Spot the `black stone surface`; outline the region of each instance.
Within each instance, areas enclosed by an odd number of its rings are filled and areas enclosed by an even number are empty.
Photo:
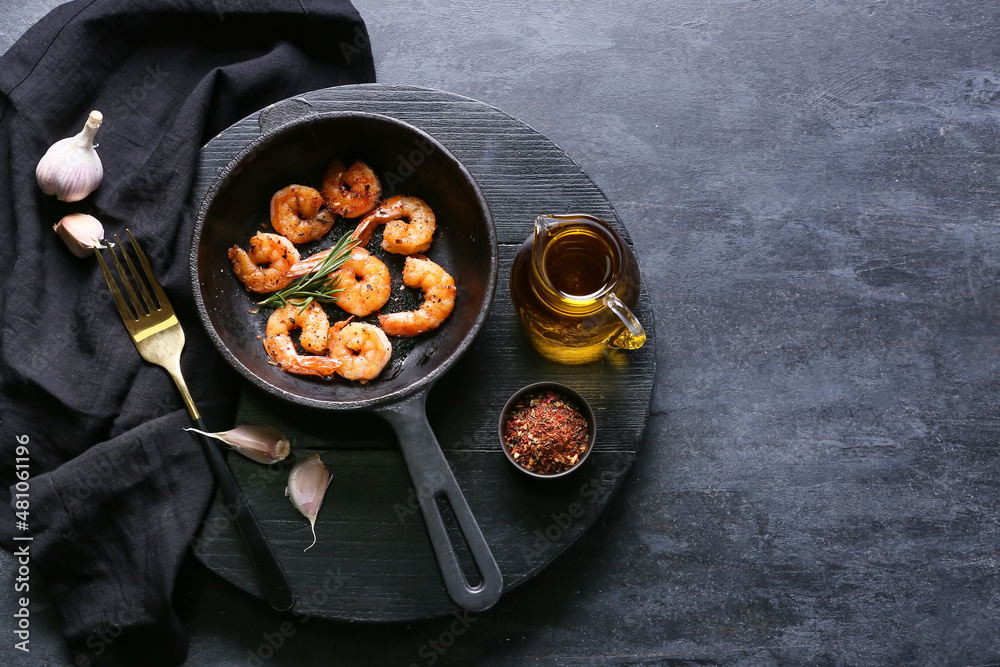
[[[1000,177],[1000,6],[980,0],[799,2],[788,0],[531,3],[521,0],[384,3],[356,0],[370,28],[380,81],[445,89],[495,105],[555,140],[603,188],[635,242],[657,319],[657,382],[641,455],[597,525],[551,567],[480,616],[400,625],[340,624],[275,614],[190,560],[180,579],[176,600],[192,632],[189,665],[305,664],[422,665],[904,664],[981,665],[1000,661],[1000,584],[997,450],[1000,286],[997,193]],[[33,597],[31,656],[14,651],[11,632],[0,633],[0,664],[62,665],[68,661],[51,605]],[[4,48],[54,2],[14,3],[0,15],[0,48]],[[15,562],[0,553],[0,626],[11,627]]]

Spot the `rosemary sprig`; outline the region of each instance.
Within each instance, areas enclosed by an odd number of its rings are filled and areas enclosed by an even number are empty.
[[[294,283],[270,296],[257,304],[280,309],[292,301],[301,305],[300,313],[314,301],[329,302],[335,301],[335,295],[343,290],[339,286],[339,277],[331,281],[329,274],[339,269],[349,258],[352,250],[360,241],[352,237],[352,233],[348,232],[337,241],[322,262]]]

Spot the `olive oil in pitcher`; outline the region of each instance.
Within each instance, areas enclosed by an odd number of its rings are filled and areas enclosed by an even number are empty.
[[[629,247],[605,222],[592,216],[578,214],[541,216],[536,220],[534,234],[525,241],[512,266],[511,281],[511,297],[531,342],[542,355],[557,362],[575,364],[593,361],[601,357],[606,347],[637,349],[645,343],[645,332],[632,313],[638,300],[640,276],[637,263]]]

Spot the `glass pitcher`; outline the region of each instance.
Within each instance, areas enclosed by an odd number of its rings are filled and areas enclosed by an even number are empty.
[[[604,220],[585,214],[541,215],[536,219],[533,235],[526,239],[514,261],[511,273],[511,296],[530,341],[542,355],[557,362],[573,364],[586,363],[600,358],[606,348],[637,349],[644,344],[646,336],[642,326],[633,314],[639,297],[640,275],[635,255],[621,237]]]

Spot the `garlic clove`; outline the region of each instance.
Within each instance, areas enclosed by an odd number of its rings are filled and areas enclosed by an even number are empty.
[[[53,228],[73,254],[79,257],[85,257],[91,254],[93,248],[101,247],[104,236],[104,229],[100,221],[92,216],[84,214],[71,214],[62,218]]]
[[[307,551],[316,544],[315,522],[328,486],[332,480],[328,471],[317,453],[306,459],[296,464],[291,470],[285,492],[297,510],[310,521],[314,541],[303,551]]]
[[[90,115],[82,131],[77,135],[55,142],[42,157],[36,168],[36,179],[43,192],[50,195],[54,194],[60,200],[70,202],[78,201],[86,197],[101,184],[103,177],[103,167],[93,142],[94,137],[103,119],[101,112],[94,110]]]
[[[241,454],[257,462],[265,464],[272,464],[280,461],[287,457],[290,451],[290,443],[278,430],[272,427],[261,425],[242,425],[228,431],[213,433],[209,433],[193,428],[186,428],[185,431],[192,431],[205,436],[221,440]]]

